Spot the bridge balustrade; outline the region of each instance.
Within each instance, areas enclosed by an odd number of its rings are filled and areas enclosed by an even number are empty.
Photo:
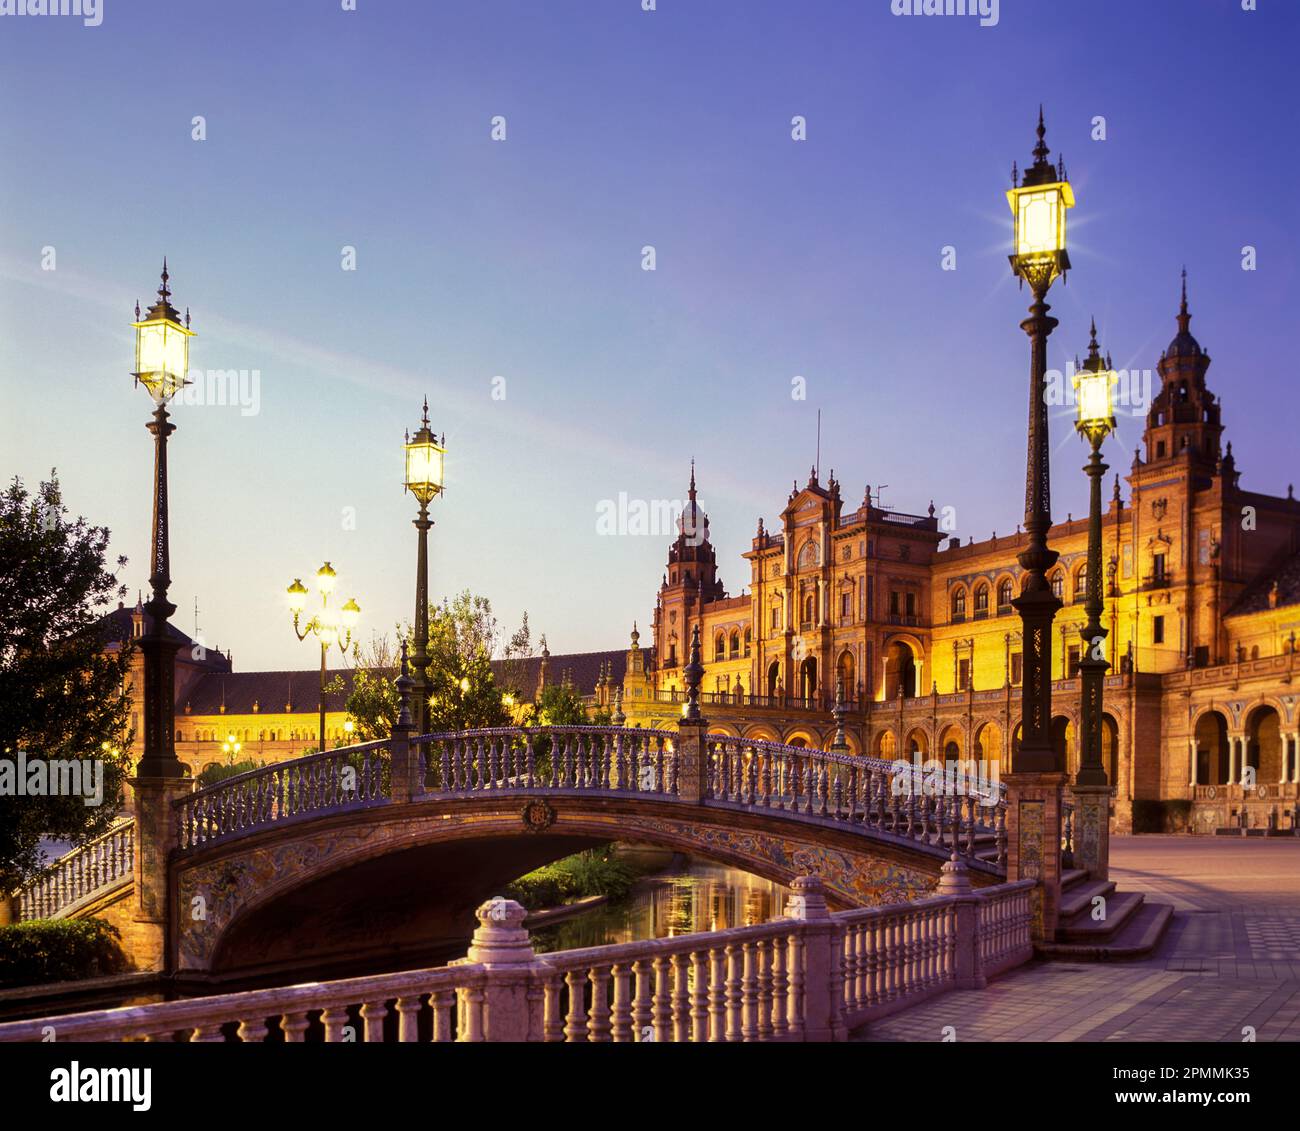
[[[132,878],[134,863],[134,821],[126,820],[53,862],[46,871],[21,890],[19,916],[21,920],[52,918],[127,882]]]
[[[187,851],[218,840],[272,826],[296,818],[349,810],[386,802],[391,796],[391,766],[387,742],[382,740],[314,754],[249,771],[194,792],[175,803],[178,850]]]
[[[220,995],[0,1024],[0,1042],[42,1041],[52,1025],[60,1041],[389,1041],[680,1042],[844,1040],[854,1029],[951,989],[974,989],[1032,957],[1030,879],[972,892],[957,870],[951,892],[912,903],[830,914],[819,879],[798,877],[782,918],[752,926],[539,955],[534,951],[520,904],[497,898],[482,904],[467,961],[437,968]]]

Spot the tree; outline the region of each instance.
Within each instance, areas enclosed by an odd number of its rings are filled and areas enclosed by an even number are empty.
[[[130,670],[131,640],[121,641],[117,651],[108,651],[101,610],[113,599],[126,593],[106,564],[109,530],[89,525],[82,516],[70,522],[55,472],[32,493],[17,476],[0,497],[0,757],[16,766],[22,751],[30,768],[37,760],[97,763],[102,769],[102,803],[88,805],[84,796],[6,796],[0,804],[0,891],[10,890],[41,872],[39,841],[44,834],[82,843],[108,829],[122,802],[122,785],[130,771],[129,697],[126,688]],[[124,568],[127,559],[119,557],[115,567]]]
[[[498,683],[490,662],[499,646],[506,660],[517,660],[532,652],[527,621],[502,646],[500,630],[488,599],[465,591],[429,609],[430,646],[428,726],[430,732],[510,725],[510,714],[502,698],[514,685]],[[356,725],[357,742],[381,739],[389,735],[398,715],[399,703],[394,681],[400,665],[400,655],[385,636],[378,636],[356,655],[353,685],[345,706]],[[410,625],[396,627],[396,638],[409,640]],[[342,690],[342,680],[337,678],[331,688]]]

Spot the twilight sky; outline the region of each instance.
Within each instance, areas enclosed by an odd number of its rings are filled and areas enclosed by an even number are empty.
[[[624,646],[633,617],[647,624],[671,533],[598,535],[600,501],[682,499],[692,455],[727,587],[739,593],[758,515],[773,524],[794,479],[807,479],[822,409],[822,477],[833,468],[853,506],[869,481],[900,511],[955,506],[961,539],[1011,532],[1022,516],[1028,344],[1018,325],[1029,299],[1008,272],[1010,163],[1028,164],[1039,101],[1075,188],[1069,284],[1053,287],[1053,366],[1084,352],[1091,314],[1117,366],[1152,369],[1173,334],[1181,266],[1245,487],[1281,494],[1296,475],[1294,379],[1278,365],[1290,357],[1297,306],[1295,47],[1300,9],[1292,0],[1183,0],[1001,1],[996,27],[969,17],[894,17],[889,0],[661,0],[651,13],[637,0],[362,0],[349,12],[336,0],[105,0],[101,26],[66,17],[0,17],[0,474],[34,481],[57,466],[71,510],[111,528],[133,590],[146,584],[151,465],[148,396],[132,387],[132,304],[152,299],[165,252],[176,304],[193,312],[192,367],[258,372],[256,414],[231,405],[178,405],[171,454],[175,623],[192,633],[195,596],[206,643],[231,648],[238,669],[313,666],[287,626],[283,586],[330,558],[373,630],[410,618],[414,579],[414,500],[402,492],[401,441],[427,393],[435,428],[447,432],[449,492],[434,504],[430,585],[435,596],[468,587],[489,597],[507,628],[525,611],[556,652]],[[1054,415],[1054,518],[1085,510],[1084,450],[1066,415]],[[1126,418],[1106,451],[1113,468],[1127,472],[1141,418]],[[807,118],[807,142],[791,140],[793,116]],[[342,271],[342,248],[355,247],[356,271]],[[656,271],[641,270],[644,246],[655,247]],[[791,399],[794,377],[806,378],[807,400]],[[1247,244],[1259,269],[1241,270]]]

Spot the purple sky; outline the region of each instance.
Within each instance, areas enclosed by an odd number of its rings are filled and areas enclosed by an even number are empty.
[[[1297,311],[1295,49],[1300,6],[1268,0],[1249,13],[1235,0],[1098,0],[1085,4],[1002,0],[996,27],[969,17],[893,17],[888,0],[812,2],[633,0],[401,3],[176,3],[106,0],[101,27],[62,17],[0,17],[0,369],[5,379],[0,472],[34,481],[57,465],[71,509],[111,528],[133,589],[145,585],[151,458],[146,394],[131,387],[131,306],[152,297],[162,254],[170,256],[175,301],[194,312],[193,366],[259,372],[259,408],[178,406],[172,451],[173,567],[177,625],[192,632],[195,595],[206,642],[232,648],[239,669],[312,665],[284,615],[283,586],[329,557],[373,630],[410,617],[414,566],[413,500],[401,492],[401,441],[427,393],[435,426],[447,432],[449,492],[433,506],[432,592],[481,591],[508,627],[526,610],[555,652],[622,646],[634,617],[647,623],[670,537],[597,534],[601,500],[682,498],[692,455],[729,589],[748,583],[741,558],[761,513],[770,524],[814,459],[816,410],[823,410],[822,459],[854,506],[870,481],[901,511],[953,505],[962,538],[1010,532],[1021,518],[1028,349],[1018,325],[1028,301],[1008,272],[1010,163],[1028,163],[1039,101],[1076,190],[1069,285],[1054,287],[1053,365],[1084,351],[1091,314],[1116,365],[1152,368],[1174,332],[1180,268],[1187,264],[1194,332],[1215,359],[1209,373],[1247,488],[1283,494],[1296,473],[1294,380],[1281,369]],[[1063,415],[1053,418],[1055,517],[1086,508],[1082,446]],[[1106,455],[1126,472],[1141,422],[1127,418]],[[808,141],[791,141],[792,116],[806,116]],[[340,270],[342,247],[356,248],[357,271]],[[1258,270],[1242,271],[1243,246],[1257,248]],[[493,116],[506,117],[507,141],[491,140]],[[657,271],[641,270],[643,246],[656,248]],[[793,377],[807,378],[807,400],[791,400]],[[956,248],[957,271],[940,269],[944,246]],[[207,141],[191,140],[194,116],[206,118]],[[1091,140],[1095,116],[1106,117],[1106,141]]]

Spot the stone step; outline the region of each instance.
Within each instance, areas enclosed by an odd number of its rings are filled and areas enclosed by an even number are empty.
[[[1063,882],[1062,889],[1063,893],[1060,908],[1060,920],[1067,923],[1082,912],[1090,912],[1093,898],[1099,895],[1106,897],[1109,901],[1116,888],[1115,882],[1097,881],[1075,882],[1067,888]]]
[[[1140,892],[1117,892],[1107,898],[1105,920],[1098,921],[1091,918],[1091,905],[1068,921],[1062,920],[1058,926],[1056,934],[1057,942],[1085,942],[1106,941],[1115,937],[1144,903],[1144,895]]]
[[[1043,943],[1035,943],[1035,952],[1039,957],[1059,961],[1123,961],[1141,958],[1151,953],[1159,944],[1173,916],[1173,905],[1144,902],[1136,913],[1132,915],[1119,933],[1107,940]]]
[[[1081,869],[1067,868],[1062,870],[1061,881],[1061,886],[1063,892],[1072,888],[1087,878],[1087,872]]]

